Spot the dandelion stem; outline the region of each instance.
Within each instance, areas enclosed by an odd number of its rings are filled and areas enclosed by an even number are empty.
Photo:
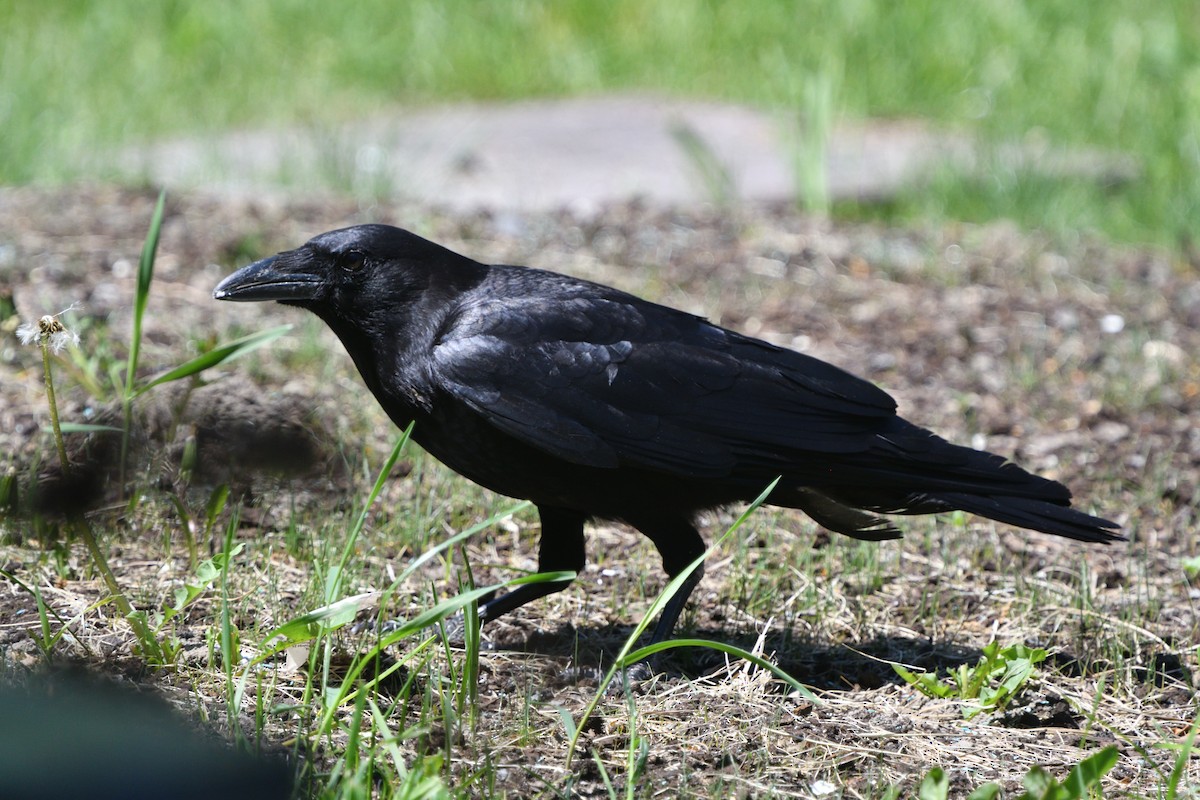
[[[135,611],[118,584],[94,536],[90,526],[84,518],[77,518],[74,525],[76,532],[84,542],[94,562],[97,567],[112,598],[123,616],[130,621],[137,631],[139,640],[144,644],[148,641],[154,641],[139,618],[132,616]]]
[[[121,613],[135,629],[135,633],[144,648],[156,647],[157,643],[142,619],[134,614],[134,609],[121,589],[86,519],[79,515],[72,520],[72,526],[87,548],[112,598]],[[64,479],[69,478],[71,469],[66,452],[60,424],[52,377],[50,357],[50,332],[43,331],[38,339],[43,359],[45,386],[48,400],[52,431]]]
[[[41,351],[44,369],[44,377],[49,406],[52,428],[58,455],[64,477],[69,476],[70,468],[61,431],[51,371],[48,334],[42,334],[39,338],[39,344]]]

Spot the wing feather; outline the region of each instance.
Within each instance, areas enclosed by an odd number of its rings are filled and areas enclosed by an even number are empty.
[[[737,335],[693,316],[609,290],[606,296],[573,295],[478,301],[460,312],[434,347],[432,363],[436,386],[460,399],[505,433],[573,463],[610,468],[628,464],[692,477],[725,477],[737,467],[778,466],[805,453],[854,453],[868,450],[881,420],[894,416],[895,402],[877,387],[816,359]]]

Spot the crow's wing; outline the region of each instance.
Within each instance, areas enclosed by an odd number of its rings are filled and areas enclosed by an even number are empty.
[[[462,308],[434,346],[430,368],[437,389],[455,396],[505,433],[572,463],[611,468],[632,465],[686,476],[723,478],[735,468],[783,466],[802,453],[847,453],[867,451],[882,419],[894,416],[895,402],[879,388],[819,360],[730,332],[693,316],[610,290],[607,294],[579,293],[477,300]]]

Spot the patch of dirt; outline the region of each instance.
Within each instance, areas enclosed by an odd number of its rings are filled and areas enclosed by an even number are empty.
[[[347,491],[345,464],[338,458],[337,448],[318,419],[308,397],[296,391],[268,390],[241,376],[233,375],[211,384],[194,386],[184,383],[164,386],[136,405],[130,421],[129,451],[122,466],[123,415],[119,401],[89,412],[87,422],[110,429],[71,439],[70,470],[66,476],[57,460],[43,465],[17,511],[58,517],[92,511],[125,497],[137,481],[152,473],[157,488],[187,493],[194,483],[200,490],[227,483],[237,498],[252,500],[265,483],[270,486],[283,479],[304,487],[309,494]]]
[[[260,201],[180,194],[169,198],[142,359],[146,376],[179,363],[203,346],[287,321],[299,326],[262,355],[227,364],[189,393],[177,388],[140,407],[136,485],[177,491],[189,438],[201,455],[187,485],[201,494],[215,481],[232,481],[248,500],[240,533],[270,566],[270,593],[248,578],[238,629],[258,632],[310,607],[311,558],[282,544],[297,508],[338,515],[364,495],[363,457],[376,466],[396,438],[333,337],[292,308],[212,303],[211,288],[234,267],[334,227],[371,220],[400,224],[482,261],[529,264],[607,282],[847,367],[892,391],[905,416],[956,441],[997,451],[1072,487],[1081,506],[1119,521],[1130,543],[1096,549],[974,520],[903,520],[905,541],[864,547],[820,535],[796,514],[766,514],[751,537],[714,561],[684,617],[685,631],[758,650],[822,693],[823,706],[786,696],[771,675],[702,651],[677,656],[657,683],[636,696],[637,733],[652,744],[645,780],[658,790],[810,795],[828,782],[848,797],[875,795],[888,781],[910,786],[933,765],[953,766],[954,791],[994,779],[1013,789],[1034,762],[1060,773],[1102,744],[1119,741],[1123,757],[1105,785],[1114,792],[1152,790],[1175,756],[1159,745],[1181,740],[1194,717],[1200,586],[1183,568],[1196,551],[1200,441],[1200,266],[1168,253],[1113,245],[1084,236],[1054,239],[1001,224],[909,230],[812,220],[781,208],[678,212],[625,203],[590,214],[449,214],[404,203],[361,207],[341,198]],[[453,776],[466,777],[479,763],[502,764],[499,788],[523,796],[566,778],[560,706],[576,712],[589,700],[589,687],[563,677],[571,667],[606,665],[662,581],[653,548],[617,525],[589,529],[589,567],[573,589],[519,610],[483,631],[494,647],[481,658],[480,733],[451,743]],[[82,302],[68,318],[81,329],[83,354],[129,330],[135,265],[155,199],[151,192],[102,187],[0,189],[0,298],[11,296],[23,321]],[[132,653],[127,630],[107,606],[91,607],[104,593],[77,545],[44,553],[44,533],[9,515],[1,563],[27,585],[35,584],[72,630],[59,646],[108,670]],[[925,698],[898,681],[886,660],[942,671],[973,660],[990,639],[1046,646],[1055,661],[1003,716],[964,719],[955,702]],[[107,505],[118,493],[108,467],[100,471],[97,517],[112,522],[111,554],[121,580],[152,605],[188,575],[181,555],[163,546],[184,524],[169,511],[129,518]],[[40,358],[10,335],[12,318],[0,343],[0,453],[22,486],[49,458]],[[432,542],[506,507],[506,502],[453,481],[416,457],[410,475],[389,481],[371,525],[411,512]],[[469,545],[475,580],[482,585],[533,566],[535,523],[520,516]],[[22,586],[0,579],[0,650],[12,662],[36,664],[37,607]],[[585,741],[611,774],[622,775],[631,741],[626,703],[606,702]],[[375,536],[362,551],[366,588],[378,588],[422,545]],[[392,602],[402,616],[428,606],[428,586],[446,587],[447,566],[438,565]],[[62,374],[64,418],[83,422],[111,414]],[[179,628],[201,654],[213,608],[201,601]],[[166,688],[204,683],[203,673],[181,668],[142,679]],[[604,786],[590,757],[581,759],[575,792],[600,797]],[[710,534],[720,533],[732,518],[724,511],[704,519]],[[289,721],[273,720],[272,736],[288,739]],[[225,713],[217,690],[209,713]]]

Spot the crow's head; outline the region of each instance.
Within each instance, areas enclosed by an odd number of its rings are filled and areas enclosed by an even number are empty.
[[[411,301],[434,286],[452,286],[480,268],[474,262],[400,228],[377,224],[369,224],[339,229],[318,235],[297,249],[283,252],[248,265],[224,279],[213,291],[214,299],[235,301],[260,301],[273,300],[310,309],[324,317],[337,313],[399,305]]]

